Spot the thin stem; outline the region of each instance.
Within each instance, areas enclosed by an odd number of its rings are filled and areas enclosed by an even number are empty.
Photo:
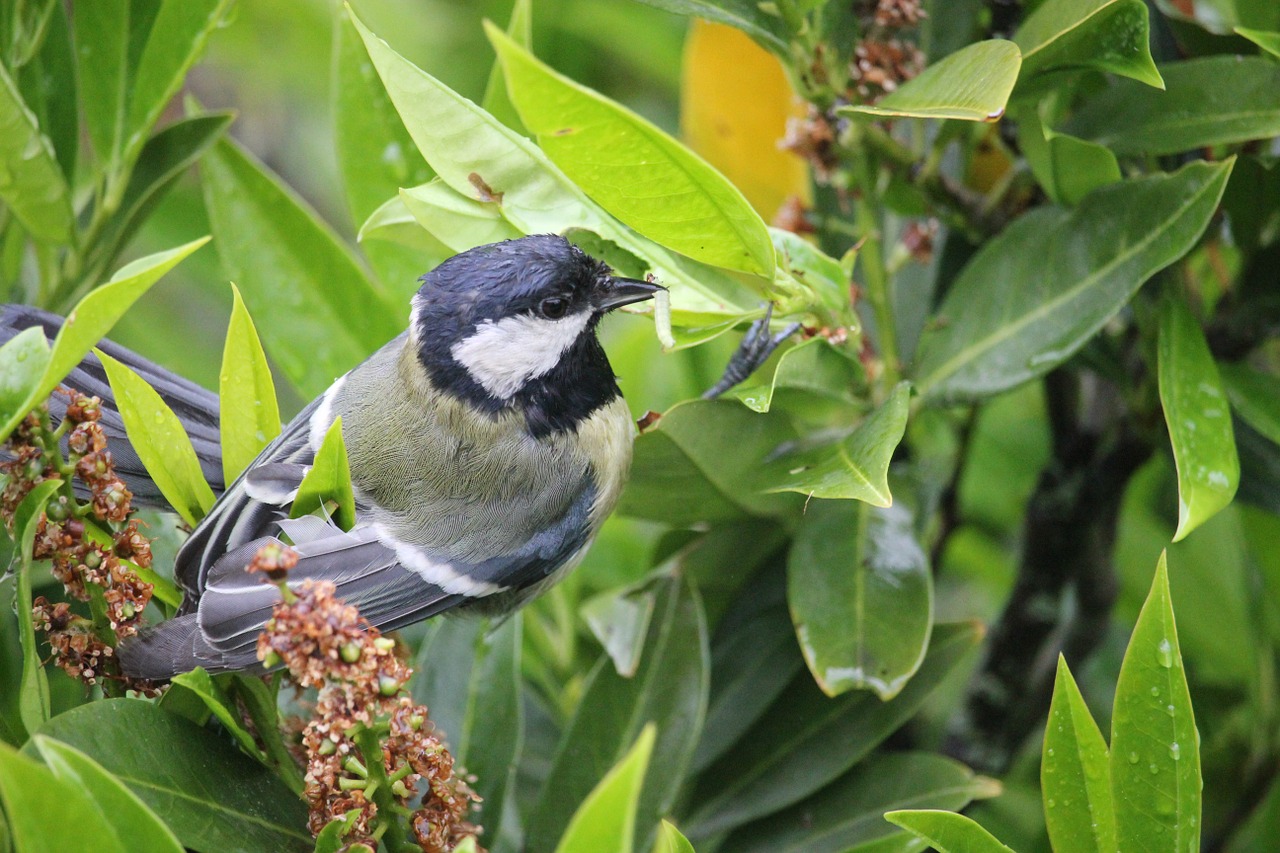
[[[859,254],[865,280],[867,297],[872,307],[876,323],[878,340],[884,365],[885,385],[891,388],[898,380],[901,369],[889,283],[883,255],[883,235],[873,202],[878,167],[865,154],[860,160],[862,169],[860,194],[856,204],[857,223],[865,241]]]
[[[371,797],[378,810],[376,820],[384,833],[382,837],[389,851],[399,851],[407,847],[408,841],[404,825],[398,816],[400,810],[386,773],[382,745],[376,732],[362,725],[354,735],[354,739],[364,758],[368,773],[369,784],[365,794]]]

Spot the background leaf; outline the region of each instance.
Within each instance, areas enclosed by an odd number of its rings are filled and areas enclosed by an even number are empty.
[[[1020,25],[1014,40],[1022,52],[1022,78],[1060,68],[1089,67],[1129,77],[1156,88],[1164,88],[1164,83],[1150,55],[1148,7],[1140,0],[1046,0]]]
[[[577,811],[556,848],[556,853],[628,853],[632,850],[637,818],[637,803],[655,742],[655,728],[651,724],[642,730],[633,747],[601,781]]]
[[[905,810],[886,813],[885,819],[906,829],[926,841],[940,853],[1012,853],[1011,849],[1003,844],[973,820],[963,815],[942,811],[920,810]]]
[[[1008,389],[1044,373],[1066,360],[1127,302],[1146,279],[1190,250],[1206,227],[1223,192],[1233,161],[1220,164],[1193,163],[1173,174],[1139,178],[1101,188],[1083,200],[1072,213],[1045,207],[1023,216],[983,248],[964,269],[941,303],[932,326],[922,335],[915,379],[924,396],[938,403],[976,399]]]
[[[48,243],[61,243],[70,241],[73,221],[70,192],[48,139],[40,132],[36,118],[26,106],[16,84],[5,68],[0,67],[0,198],[33,236]]]
[[[1215,364],[1198,322],[1179,297],[1167,297],[1161,302],[1158,356],[1160,397],[1178,471],[1179,515],[1174,541],[1178,541],[1231,502],[1238,486],[1240,471],[1227,399]]]

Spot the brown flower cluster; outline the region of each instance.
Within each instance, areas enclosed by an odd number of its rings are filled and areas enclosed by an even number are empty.
[[[378,823],[406,818],[419,848],[428,853],[444,853],[481,830],[467,819],[479,799],[455,769],[453,757],[432,731],[425,707],[414,704],[402,691],[412,671],[395,655],[395,644],[360,616],[357,609],[336,598],[333,583],[307,580],[291,591],[283,580],[298,558],[287,546],[273,544],[263,547],[247,569],[265,574],[281,587],[282,598],[258,639],[258,656],[266,667],[286,666],[297,685],[319,689],[314,717],[301,734],[307,758],[305,795],[310,809],[310,829],[317,835],[330,821],[350,816],[346,838],[349,845],[364,843],[376,847],[375,828]],[[399,814],[380,814],[388,808]]]
[[[920,0],[878,0],[861,14],[863,32],[868,35],[856,45],[850,68],[850,82],[858,99],[865,103],[874,103],[920,72],[924,66],[923,54],[913,42],[893,37],[895,32],[916,27],[925,16]]]
[[[32,616],[37,628],[45,632],[56,662],[70,675],[92,685],[107,677],[128,687],[150,692],[153,685],[123,679],[114,660],[113,644],[137,632],[143,612],[152,595],[152,585],[142,582],[127,561],[142,567],[151,566],[151,541],[138,530],[137,520],[130,520],[132,495],[115,472],[107,440],[99,424],[101,400],[64,389],[57,391],[70,399],[64,420],[57,429],[51,429],[46,405],[28,415],[6,444],[13,458],[0,466],[7,480],[0,498],[0,516],[12,533],[18,506],[37,484],[47,479],[80,480],[89,493],[87,504],[65,492],[52,497],[37,523],[32,558],[51,560],[53,573],[71,598],[88,603],[92,599],[91,586],[100,589],[105,609],[104,626],[76,614],[67,602],[51,603],[43,597],[35,599]],[[110,535],[110,544],[97,542],[87,532],[86,519],[96,520]],[[59,444],[65,434],[67,449],[65,459]]]

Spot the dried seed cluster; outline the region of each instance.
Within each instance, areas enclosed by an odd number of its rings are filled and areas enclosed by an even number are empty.
[[[333,583],[307,580],[293,590],[285,585],[286,574],[298,562],[295,551],[272,543],[259,552],[247,569],[267,575],[281,587],[282,598],[258,639],[258,657],[267,667],[285,666],[297,685],[319,689],[314,717],[301,734],[307,757],[305,796],[310,807],[310,829],[317,835],[326,824],[354,812],[346,838],[349,844],[367,843],[376,848],[375,832],[379,817],[378,786],[390,787],[393,807],[404,815],[419,847],[428,853],[444,853],[481,830],[467,819],[479,799],[455,769],[453,756],[434,734],[424,706],[415,705],[402,691],[412,671],[395,655],[395,644],[360,616],[357,609],[336,598]],[[376,734],[382,767],[372,772],[368,766],[370,733]]]
[[[5,444],[13,459],[0,464],[5,484],[0,496],[0,517],[12,534],[18,507],[35,486],[46,479],[79,480],[88,491],[88,502],[82,503],[66,488],[49,501],[37,523],[32,558],[51,560],[53,573],[71,598],[88,603],[94,595],[93,587],[99,588],[105,608],[104,626],[78,615],[67,602],[51,603],[42,596],[35,599],[32,616],[37,629],[44,631],[55,661],[70,675],[91,685],[108,678],[144,692],[154,692],[152,684],[123,678],[115,662],[113,645],[138,631],[143,612],[152,595],[152,586],[140,580],[130,564],[149,568],[152,559],[150,540],[139,531],[137,520],[131,520],[132,494],[115,472],[106,437],[99,423],[101,400],[65,389],[57,391],[70,399],[63,422],[52,430],[46,405],[29,414]],[[110,535],[110,544],[96,542],[87,534],[86,519],[96,520]],[[65,458],[59,443],[65,434],[67,448]]]
[[[877,0],[866,5],[861,14],[862,31],[867,34],[856,46],[850,68],[850,79],[854,92],[862,102],[871,103],[894,91],[903,83],[917,75],[924,68],[924,55],[914,43],[893,36],[900,31],[916,27],[926,15],[920,0]]]

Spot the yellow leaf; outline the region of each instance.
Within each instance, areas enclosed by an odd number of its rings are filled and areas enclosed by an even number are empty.
[[[771,220],[788,196],[797,195],[807,204],[811,203],[807,166],[801,158],[777,146],[786,133],[786,118],[804,115],[804,105],[793,92],[779,61],[740,31],[729,26],[697,20],[692,25],[685,46],[682,82],[681,130],[687,144],[733,182],[766,220]]]

